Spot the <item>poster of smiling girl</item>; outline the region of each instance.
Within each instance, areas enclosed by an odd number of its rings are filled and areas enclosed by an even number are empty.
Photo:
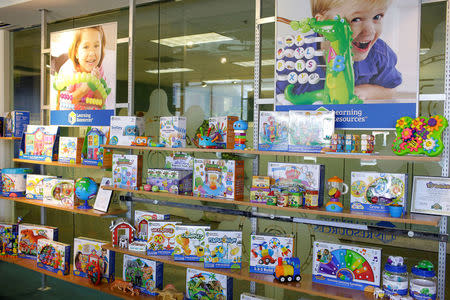
[[[115,107],[116,79],[116,50],[117,24],[115,22],[51,33],[50,39],[51,45],[50,95],[51,99],[51,125],[82,126],[109,126],[110,115],[114,115]]]
[[[403,116],[416,117],[418,94],[419,64],[420,1],[383,0],[277,0],[276,37],[275,93],[277,110],[288,110],[295,109],[314,110],[321,107],[336,111],[336,128],[355,129],[394,128],[396,120]]]

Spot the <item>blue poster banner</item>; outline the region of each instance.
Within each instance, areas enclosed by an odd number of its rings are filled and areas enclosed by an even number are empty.
[[[321,105],[280,105],[276,106],[276,111],[303,110],[317,110],[322,108],[335,111],[335,129],[395,129],[396,120],[404,116],[408,116],[412,118],[416,118],[416,103],[387,103],[385,104],[357,104]]]
[[[110,126],[110,117],[114,115],[114,110],[61,110],[59,111],[51,111],[51,124],[58,124],[62,126]]]

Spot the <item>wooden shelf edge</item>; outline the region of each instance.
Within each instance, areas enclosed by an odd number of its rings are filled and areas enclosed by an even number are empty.
[[[60,163],[56,161],[50,161],[52,162],[46,161],[30,160],[17,158],[13,158],[13,162],[20,163],[25,163],[43,165],[56,166],[61,167],[78,168],[95,169],[102,170],[109,169],[106,167],[94,166],[78,164],[68,164]]]
[[[288,152],[274,151],[263,151],[251,149],[246,150],[226,149],[216,149],[194,148],[193,147],[187,148],[174,148],[158,147],[136,146],[108,145],[103,144],[102,147],[109,149],[135,150],[154,151],[184,152],[193,152],[216,153],[252,154],[257,155],[266,155],[289,156],[298,156],[305,157],[303,156],[322,158],[356,159],[369,160],[375,159],[378,160],[392,160],[407,161],[440,162],[441,157],[416,156],[410,155],[400,156],[396,155],[364,154],[335,153],[331,152],[323,153]]]
[[[301,274],[302,280],[298,283],[289,283],[283,284],[276,281],[272,275],[252,273],[249,273],[248,269],[248,265],[243,264],[242,269],[212,269],[203,267],[203,262],[193,262],[175,261],[172,256],[149,256],[140,252],[131,251],[126,249],[114,247],[110,243],[102,246],[102,248],[121,253],[135,256],[161,262],[172,265],[187,268],[192,268],[204,271],[225,275],[236,279],[248,281],[253,281],[257,283],[263,284],[307,294],[341,300],[342,299],[372,299],[372,294],[360,291],[335,287],[321,284],[313,283],[311,274]]]
[[[379,221],[386,221],[394,223],[399,223],[421,225],[438,227],[439,225],[441,217],[428,215],[416,214],[409,214],[401,218],[394,218],[384,214],[378,214],[380,215],[356,212],[352,212],[348,209],[345,209],[342,213],[326,211],[324,208],[320,209],[311,209],[301,208],[285,207],[271,206],[260,203],[253,203],[246,199],[243,201],[238,201],[214,198],[206,198],[184,195],[178,195],[160,192],[153,192],[137,190],[124,189],[107,186],[103,186],[104,189],[123,192],[127,192],[146,195],[150,196],[177,199],[196,201],[201,201],[215,203],[221,203],[255,207],[277,211],[283,211],[295,213],[304,213],[312,215],[319,215],[333,217],[351,218],[356,219]]]
[[[0,137],[0,140],[21,140],[21,138],[17,137]]]
[[[50,208],[58,210],[66,211],[79,214],[83,214],[93,216],[100,217],[112,215],[117,215],[122,214],[128,211],[125,209],[114,209],[107,212],[104,212],[93,209],[85,210],[86,209],[71,208],[48,204],[43,203],[42,200],[38,200],[28,199],[24,197],[8,197],[0,196],[0,199],[3,199],[32,205]]]

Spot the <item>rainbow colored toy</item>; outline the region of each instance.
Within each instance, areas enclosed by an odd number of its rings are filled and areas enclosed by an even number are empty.
[[[395,154],[400,155],[411,154],[415,155],[424,154],[428,156],[437,156],[441,154],[444,148],[444,144],[442,138],[442,134],[444,130],[448,125],[446,118],[440,115],[437,115],[429,117],[424,117],[420,116],[414,119],[406,116],[399,119],[396,124],[396,137],[393,142],[392,149]]]

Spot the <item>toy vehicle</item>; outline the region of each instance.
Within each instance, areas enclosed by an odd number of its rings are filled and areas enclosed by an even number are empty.
[[[275,268],[275,270],[274,274],[273,274],[278,281],[282,283],[296,281],[296,282],[300,282],[301,278],[300,273],[300,259],[296,257],[288,258],[284,258],[283,262],[283,258],[279,257],[278,260],[278,264]]]

